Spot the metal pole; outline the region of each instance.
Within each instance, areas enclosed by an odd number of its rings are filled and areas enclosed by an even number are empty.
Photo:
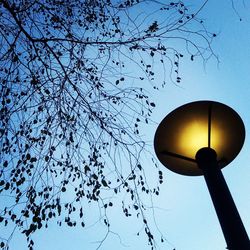
[[[250,242],[248,236],[230,192],[217,161],[217,157],[216,153],[213,149],[209,148],[202,148],[197,152],[196,156],[196,160],[199,167],[203,172],[207,186],[215,208],[227,245],[227,248],[231,250],[250,250]]]

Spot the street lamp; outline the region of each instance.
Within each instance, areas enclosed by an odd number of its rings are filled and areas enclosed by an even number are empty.
[[[234,202],[224,178],[222,174],[221,169],[230,163],[239,153],[243,145],[245,137],[245,130],[244,125],[239,115],[231,108],[221,103],[210,101],[197,101],[182,106],[176,109],[166,116],[159,125],[155,135],[154,142],[155,152],[161,163],[169,169],[179,174],[193,176],[204,175],[205,180],[217,214],[227,245],[228,249],[233,250],[250,250],[250,244],[249,239]]]

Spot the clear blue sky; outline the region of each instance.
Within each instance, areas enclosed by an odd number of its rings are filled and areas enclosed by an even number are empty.
[[[182,78],[181,89],[170,83],[156,95],[157,106],[153,115],[156,124],[147,131],[148,137],[152,144],[152,153],[154,132],[159,122],[171,111],[179,106],[189,102],[205,99],[218,101],[226,104],[236,110],[242,118],[245,124],[247,136],[242,150],[238,156],[223,172],[249,235],[250,233],[250,138],[250,63],[250,4],[247,0],[244,7],[242,1],[235,2],[235,7],[242,19],[241,21],[236,13],[231,7],[231,0],[218,1],[210,0],[201,14],[208,25],[209,29],[219,34],[213,45],[214,51],[219,55],[220,64],[212,59],[204,66],[200,60],[192,62],[188,60],[181,66]],[[161,169],[164,173],[164,182],[161,186],[160,196],[154,200],[154,214],[159,229],[167,239],[163,244],[159,244],[159,249],[171,250],[175,248],[179,250],[220,250],[225,249],[226,245],[210,198],[203,177],[188,177],[174,174],[161,165]],[[97,245],[96,241],[101,240],[105,233],[103,226],[97,222],[95,226],[83,230],[61,227],[51,224],[49,228],[36,232],[33,238],[36,242],[35,250],[85,250],[95,250]],[[143,232],[140,237],[135,236],[141,225],[136,222],[134,218],[124,218],[120,206],[110,209],[110,215],[113,219],[112,229],[115,234],[110,234],[100,249],[105,250],[115,249],[122,250],[151,249],[145,245],[146,239]],[[25,248],[25,241],[23,237],[16,234],[13,238],[13,249],[21,250]],[[94,223],[94,216],[99,210],[91,207],[86,215]],[[144,169],[150,173],[152,167],[149,163]]]
[[[162,96],[161,103],[158,104],[157,116],[158,122],[167,113],[176,107],[188,102],[205,99],[214,100],[225,103],[235,109],[241,116],[245,124],[247,134],[245,143],[242,150],[236,159],[227,167],[223,171],[223,172],[249,235],[250,232],[250,197],[249,193],[250,187],[250,171],[249,167],[250,161],[250,140],[249,136],[250,126],[250,81],[249,70],[250,48],[249,40],[250,36],[250,29],[249,2],[243,7],[241,0],[235,7],[242,18],[242,22],[230,6],[230,1],[209,1],[203,12],[206,21],[215,32],[219,32],[219,35],[214,44],[214,48],[219,57],[220,62],[217,68],[215,61],[209,61],[206,65],[204,70],[202,65],[188,63],[183,66],[184,78],[182,85],[185,89],[180,89],[170,86]],[[161,203],[166,204],[167,212],[161,214],[160,220],[164,222],[162,227],[167,233],[168,240],[173,243],[177,250],[218,250],[225,249],[225,244],[221,230],[211,201],[203,179],[202,177],[188,177],[177,175],[166,170],[165,174],[167,179],[161,194]],[[165,106],[166,110],[161,108]],[[174,101],[172,96],[175,96]]]

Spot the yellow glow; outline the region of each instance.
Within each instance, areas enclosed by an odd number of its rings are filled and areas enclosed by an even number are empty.
[[[211,125],[210,138],[210,147],[216,151],[218,161],[220,161],[220,167],[223,167],[227,165],[237,156],[243,145],[245,137],[245,129],[242,121],[238,114],[229,107],[221,103],[210,101],[196,101],[198,102],[189,103],[182,106],[173,111],[166,116],[159,125],[155,134],[154,143],[155,152],[161,163],[169,169],[177,173],[190,176],[202,175],[203,171],[200,169],[195,161],[190,161],[188,158],[195,160],[195,156],[198,150],[204,147],[209,147],[209,124]]]
[[[206,122],[196,121],[192,121],[184,127],[179,136],[178,142],[180,153],[184,155],[189,157],[194,158],[198,150],[204,147],[208,147],[208,123]],[[213,126],[213,128],[211,132],[211,142],[210,140],[211,145],[210,145],[214,150],[218,149],[220,145],[220,141],[219,138],[221,138],[220,131]]]

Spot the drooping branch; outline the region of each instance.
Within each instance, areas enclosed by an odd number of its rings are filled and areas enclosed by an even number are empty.
[[[97,204],[103,224],[107,226],[107,232],[111,232],[111,221],[107,216],[107,211],[113,204],[113,197],[127,197],[120,204],[125,217],[134,216],[140,218],[150,246],[155,247],[155,238],[148,222],[144,196],[159,195],[159,186],[163,181],[162,173],[152,158],[152,166],[155,166],[155,188],[148,184],[143,166],[145,157],[151,157],[142,133],[144,126],[151,122],[151,115],[156,104],[152,99],[151,90],[157,90],[174,76],[177,84],[181,82],[179,67],[183,56],[201,56],[205,60],[214,54],[210,46],[214,35],[206,30],[197,16],[207,1],[196,11],[190,11],[182,2],[138,1],[123,1],[119,3],[105,0],[87,1],[76,0],[68,1],[14,1],[0,0],[0,99],[1,103],[0,118],[0,187],[1,199],[6,195],[9,199],[0,204],[0,222],[19,228],[28,240],[30,250],[33,246],[31,237],[38,229],[48,226],[49,221],[56,217],[59,225],[65,224],[71,227],[79,224],[84,227],[87,219],[82,215],[87,203]],[[154,65],[160,65],[170,77],[158,83]],[[181,49],[170,41],[181,41],[185,45]],[[2,243],[3,249],[8,243],[8,237]],[[185,49],[186,44],[192,47],[193,52]],[[77,213],[80,221],[74,220]]]

